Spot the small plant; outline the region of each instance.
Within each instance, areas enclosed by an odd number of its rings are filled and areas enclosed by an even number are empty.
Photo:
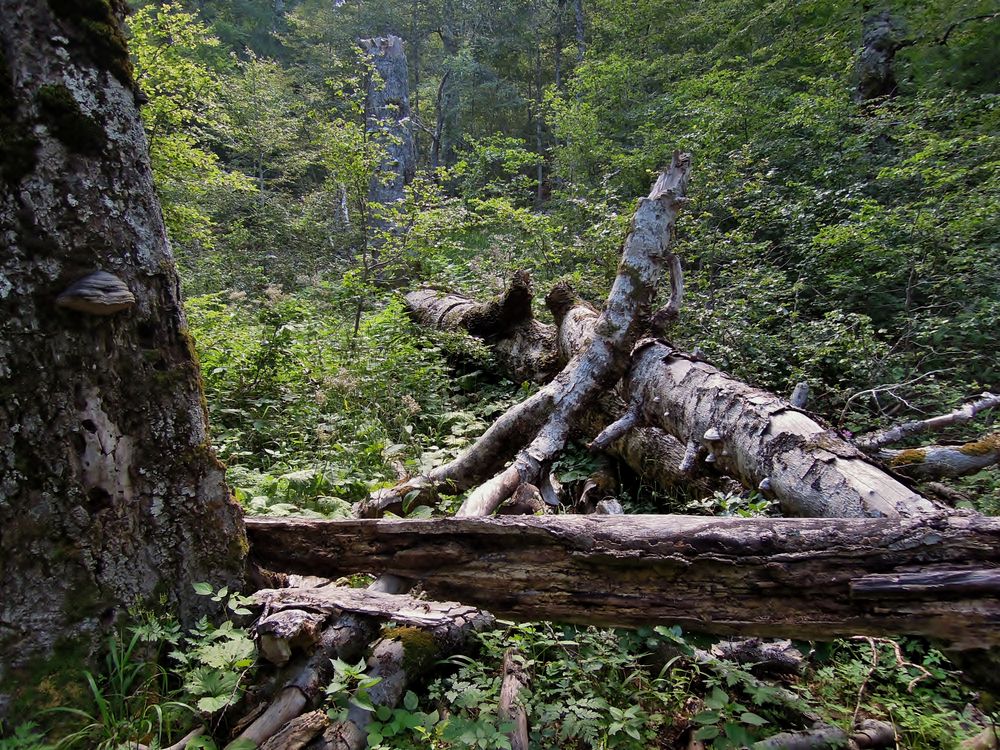
[[[736,516],[746,518],[774,515],[777,509],[772,501],[754,492],[744,495],[739,493],[715,491],[710,497],[690,502],[686,508],[687,512],[699,515],[726,516]]]
[[[375,709],[368,694],[369,690],[381,681],[380,677],[369,676],[366,672],[366,665],[364,659],[353,665],[336,658],[331,660],[334,670],[334,677],[325,689],[328,701],[332,706],[327,713],[333,721],[345,721],[351,705],[370,711]]]
[[[732,699],[729,694],[716,685],[704,700],[704,708],[691,719],[699,727],[691,734],[694,740],[713,740],[713,748],[720,750],[734,750],[750,743],[756,739],[753,729],[768,724],[768,720],[751,711],[743,704]]]

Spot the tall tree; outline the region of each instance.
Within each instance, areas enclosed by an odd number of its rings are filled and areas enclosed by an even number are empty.
[[[246,546],[241,516],[225,485],[223,469],[210,448],[198,364],[180,305],[178,281],[153,186],[145,140],[136,105],[136,89],[121,24],[126,8],[123,0],[53,0],[31,3],[3,0],[0,4],[0,238],[0,546],[0,716],[14,711],[16,693],[41,681],[26,670],[52,670],[52,655],[77,658],[90,654],[123,607],[164,597],[189,621],[200,610],[190,584],[203,580],[232,583],[240,579]]]

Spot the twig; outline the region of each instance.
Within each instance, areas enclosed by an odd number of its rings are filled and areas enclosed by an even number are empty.
[[[857,439],[856,443],[862,450],[871,451],[923,432],[938,431],[955,424],[962,424],[971,421],[981,412],[1000,406],[1000,395],[984,391],[978,398],[946,414],[922,420],[912,421],[897,425],[883,431],[871,432]]]

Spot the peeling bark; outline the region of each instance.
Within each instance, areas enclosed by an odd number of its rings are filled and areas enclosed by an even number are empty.
[[[692,630],[710,633],[822,639],[857,634],[914,634],[950,641],[956,649],[1000,646],[1000,519],[954,515],[899,519],[843,519],[834,525],[823,519],[720,519],[678,516],[565,516],[477,519],[320,521],[301,519],[247,519],[254,555],[275,569],[335,575],[359,571],[387,572],[420,582],[431,597],[487,607],[497,616],[621,626],[674,622]]]
[[[694,360],[658,342],[649,342],[633,355],[633,362],[627,385],[632,398],[638,397],[646,408],[646,421],[682,439],[692,439],[711,451],[716,467],[751,487],[759,487],[766,478],[766,493],[780,502],[785,514],[811,517],[906,516],[935,511],[936,506],[870,463],[860,451],[778,397],[734,379],[706,363]],[[720,434],[721,440],[707,442],[705,435],[712,428]]]
[[[154,188],[121,24],[122,2],[75,4],[1,0],[0,5],[0,98],[5,126],[21,134],[15,148],[0,159],[0,716],[7,714],[11,691],[29,690],[41,682],[45,667],[26,674],[28,663],[41,664],[58,643],[83,663],[127,605],[166,597],[185,623],[216,606],[192,591],[194,581],[239,586],[246,544],[239,510],[224,484],[224,471],[210,448],[198,364],[181,306],[179,285]],[[76,304],[94,293],[105,296],[98,307]],[[87,276],[89,292],[78,286],[57,305],[57,298]]]

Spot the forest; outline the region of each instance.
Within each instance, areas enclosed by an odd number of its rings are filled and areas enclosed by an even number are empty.
[[[268,750],[873,748],[990,750],[1000,748],[1000,116],[1000,8],[994,0],[512,0],[0,0],[0,750]]]

